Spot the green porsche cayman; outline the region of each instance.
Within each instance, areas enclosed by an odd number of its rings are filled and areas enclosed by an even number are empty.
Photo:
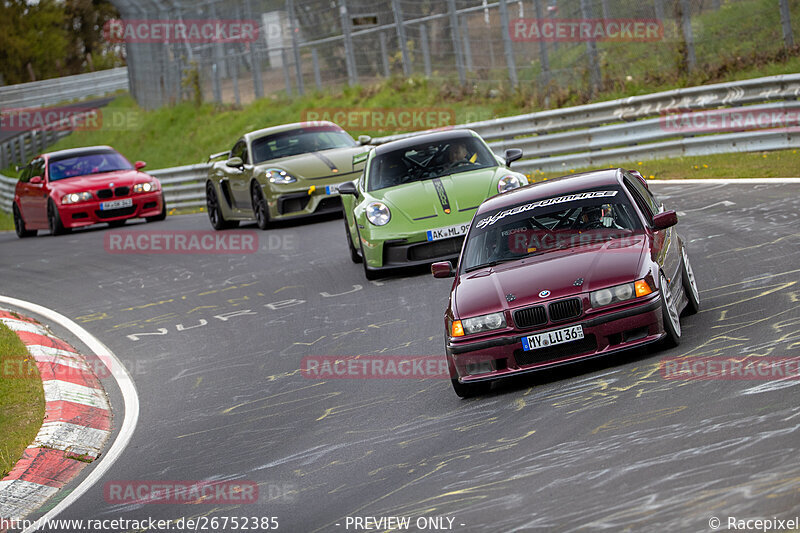
[[[504,159],[495,155],[477,133],[470,130],[451,130],[416,136],[383,144],[355,159],[367,159],[364,172],[355,183],[343,183],[339,188],[342,200],[347,241],[351,258],[355,263],[363,262],[366,279],[375,279],[381,271],[398,267],[424,264],[458,257],[464,238],[477,207],[487,198],[529,184],[525,175],[510,170],[510,163],[523,155],[519,149],[506,150]]]
[[[206,199],[208,215],[212,226],[218,230],[236,227],[240,221],[255,220],[261,229],[267,229],[271,221],[339,211],[342,206],[336,186],[354,179],[362,172],[363,162],[354,164],[354,157],[369,151],[369,137],[363,136],[357,142],[337,125],[330,122],[305,122],[278,126],[250,132],[238,140],[230,151],[212,155],[209,160],[224,158],[215,162],[209,170],[206,186]]]

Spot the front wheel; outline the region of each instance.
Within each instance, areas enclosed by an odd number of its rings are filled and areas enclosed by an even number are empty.
[[[239,221],[229,221],[225,220],[221,210],[216,192],[212,183],[208,183],[206,189],[207,210],[210,222],[212,226],[215,230],[221,230],[238,227]]]
[[[689,315],[696,314],[698,311],[700,306],[699,293],[693,271],[687,254],[685,248],[682,247],[681,251],[682,259],[682,270],[683,286],[688,302],[684,310],[684,314]]]
[[[355,248],[352,240],[348,224],[347,217],[346,213],[343,213],[343,217],[345,229],[347,244],[350,256],[352,262],[357,264],[362,262],[363,258]]]
[[[257,225],[260,229],[265,230],[269,228],[269,215],[267,203],[260,186],[255,181],[251,187],[251,200],[253,212],[256,220]]]
[[[51,235],[56,236],[71,232],[71,228],[65,228],[63,224],[57,208],[51,199],[48,203],[48,223]]]
[[[675,302],[667,283],[666,278],[662,272],[660,275],[660,293],[662,304],[662,313],[664,329],[666,333],[664,340],[664,345],[669,348],[679,346],[681,338],[681,328],[679,316]]]
[[[454,390],[457,395],[462,398],[469,398],[485,394],[491,389],[491,382],[485,381],[474,383],[460,383],[457,378],[452,378],[451,382]]]
[[[37,230],[28,230],[15,202],[12,209],[13,213],[13,217],[16,235],[20,238],[25,238],[29,237],[36,236],[38,232]]]

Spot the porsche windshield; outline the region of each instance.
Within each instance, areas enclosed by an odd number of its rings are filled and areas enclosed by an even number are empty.
[[[252,143],[252,151],[254,164],[311,152],[317,152],[337,148],[353,147],[357,144],[349,134],[338,128],[326,126],[301,128],[275,134],[256,139]]]
[[[609,240],[627,237],[643,229],[639,218],[624,192],[618,187],[608,186],[600,190],[579,192],[557,197],[538,200],[498,211],[477,216],[467,239],[462,268],[464,272],[515,260],[532,255],[574,246],[591,245]]]
[[[368,181],[368,190],[373,191],[416,181],[426,180],[466,171],[497,166],[498,163],[494,156],[480,140],[471,136],[420,144],[374,156],[370,163]]]
[[[49,162],[49,180],[55,181],[67,178],[123,170],[129,170],[133,169],[132,165],[121,155],[115,152],[106,151],[101,152],[85,154],[59,159],[51,159]]]

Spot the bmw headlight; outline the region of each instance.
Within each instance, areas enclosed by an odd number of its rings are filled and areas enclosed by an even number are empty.
[[[626,301],[638,297],[646,296],[654,291],[646,279],[642,279],[635,282],[623,284],[590,292],[590,301],[593,308],[603,307],[611,304]]]
[[[460,336],[465,335],[498,329],[506,327],[506,321],[503,312],[495,313],[457,320],[453,322],[451,331],[453,336]]]
[[[372,202],[367,206],[365,211],[367,219],[374,225],[378,226],[382,226],[388,223],[391,218],[391,213],[388,207],[384,204],[380,202]]]
[[[280,169],[267,169],[266,172],[266,177],[270,183],[281,184],[287,184],[292,183],[298,180],[290,174],[284,170]]]
[[[61,200],[61,203],[65,205],[73,204],[81,202],[88,201],[92,200],[93,196],[90,192],[82,192],[78,193],[72,193],[64,195]]]
[[[138,183],[134,185],[133,190],[134,193],[143,193],[150,192],[155,190],[155,185],[151,182],[147,182],[143,183]]]
[[[520,177],[513,175],[507,175],[499,180],[497,188],[499,193],[504,193],[509,191],[520,187],[524,185],[522,180]]]

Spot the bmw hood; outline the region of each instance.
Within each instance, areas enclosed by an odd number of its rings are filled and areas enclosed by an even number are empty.
[[[545,301],[567,297],[609,286],[633,281],[639,276],[644,253],[648,250],[647,237],[641,233],[631,236],[599,243],[574,246],[570,248],[546,252],[517,261],[462,274],[455,290],[454,303],[457,314],[462,318],[531,305]]]
[[[500,174],[511,173],[506,169],[494,167],[490,168],[474,170],[427,180],[413,182],[371,192],[369,194],[388,205],[392,212],[393,217],[404,216],[410,224],[416,221],[426,221],[426,227],[433,217],[440,217],[442,223],[447,220],[447,215],[463,214],[457,218],[461,221],[467,213],[467,219],[471,219],[475,210],[486,198],[497,194],[496,181]]]

